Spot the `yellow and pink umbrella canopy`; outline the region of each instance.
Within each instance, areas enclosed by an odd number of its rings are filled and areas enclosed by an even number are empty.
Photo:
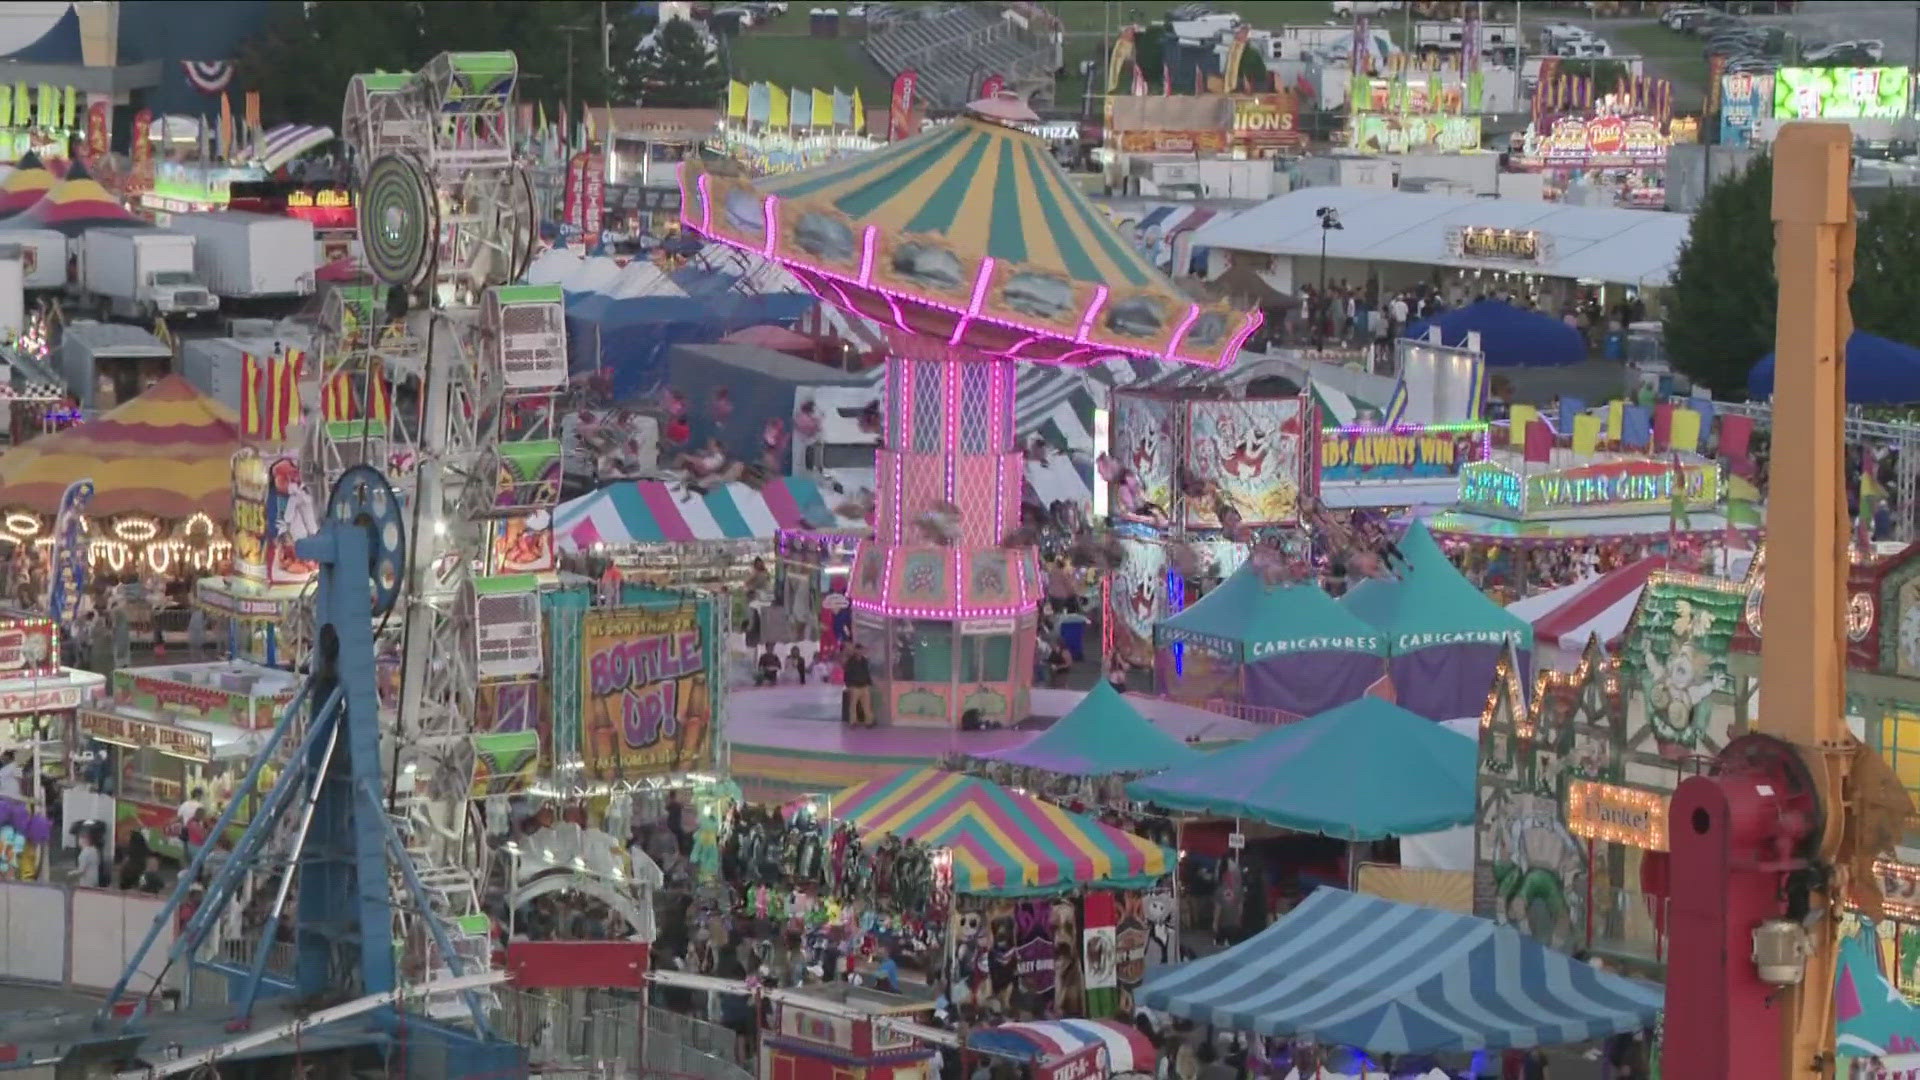
[[[10,217],[29,209],[41,200],[59,181],[35,153],[29,151],[17,161],[13,170],[0,184],[0,218]]]
[[[199,392],[180,375],[163,378],[142,395],[86,423],[29,441],[0,456],[0,506],[45,515],[54,514],[68,485],[75,479],[92,479],[96,489],[88,513],[101,519],[134,513],[164,520],[182,520],[202,512],[215,521],[227,521],[231,506],[231,459],[242,444],[238,417],[227,407]]]

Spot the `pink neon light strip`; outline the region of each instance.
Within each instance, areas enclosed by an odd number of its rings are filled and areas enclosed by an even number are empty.
[[[990,283],[995,260],[991,257],[982,257],[965,316],[957,322],[948,343],[951,346],[958,346],[963,338],[966,330],[973,320],[979,315]]]
[[[770,259],[774,257],[779,235],[778,197],[774,195],[767,195],[763,203],[763,209],[765,242],[762,254]]]
[[[1201,307],[1197,304],[1191,304],[1187,313],[1177,327],[1169,342],[1168,350],[1165,355],[1170,362],[1175,360],[1177,351],[1184,338],[1201,314]]]
[[[1037,600],[1029,600],[1023,604],[989,607],[967,607],[962,605],[946,608],[895,605],[869,600],[855,599],[850,602],[855,609],[887,617],[920,619],[989,618],[1015,617],[1032,612],[1037,605]]]
[[[709,236],[713,237],[712,226],[713,202],[711,194],[711,174],[703,173],[698,177],[698,187],[701,198],[702,217],[699,226],[700,231]]]
[[[945,433],[944,496],[947,503],[954,503],[956,498],[957,478],[959,455],[959,436],[961,425],[959,413],[959,386],[964,364],[954,363],[941,365],[941,372],[946,384],[945,414],[942,418]]]
[[[1076,344],[1085,344],[1093,326],[1109,295],[1108,286],[1101,285],[1096,287],[1095,296],[1084,314],[1074,340]]]
[[[876,253],[878,233],[878,226],[868,225],[863,235],[861,260],[857,283],[863,286],[870,284]]]
[[[1004,391],[1000,376],[1004,367],[1011,367],[1005,361],[998,361],[990,372],[990,396],[988,416],[993,442],[997,444],[1002,427],[1001,415],[1004,404]],[[997,542],[1006,532],[1004,517],[1004,477],[999,472],[1006,467],[1003,461],[996,466],[996,474],[994,480],[994,505],[990,540]],[[990,452],[999,450],[998,445],[989,445]]]

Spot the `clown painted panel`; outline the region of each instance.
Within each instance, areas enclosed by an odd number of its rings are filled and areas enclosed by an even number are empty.
[[[1188,433],[1185,466],[1193,488],[1184,499],[1186,525],[1195,528],[1222,528],[1221,512],[1229,508],[1247,526],[1289,525],[1298,521],[1303,441],[1303,408],[1298,398],[1239,401],[1201,401],[1188,404]]]
[[[1110,592],[1114,650],[1127,662],[1144,667],[1153,661],[1153,626],[1164,613],[1164,590],[1167,564],[1165,550],[1160,544],[1133,539],[1121,539],[1125,559],[1112,575]]]
[[[1136,516],[1143,505],[1155,506],[1162,515],[1169,513],[1172,506],[1175,453],[1174,426],[1175,404],[1169,400],[1125,393],[1113,395],[1114,408],[1111,457],[1119,464],[1121,475],[1114,483],[1112,504],[1122,516]]]

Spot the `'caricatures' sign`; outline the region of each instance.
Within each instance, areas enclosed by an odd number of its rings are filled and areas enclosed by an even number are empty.
[[[696,607],[669,609],[628,608],[591,611],[584,616],[582,642],[583,671],[584,751],[588,773],[601,778],[671,775],[705,768],[712,758],[712,710],[706,647]]]

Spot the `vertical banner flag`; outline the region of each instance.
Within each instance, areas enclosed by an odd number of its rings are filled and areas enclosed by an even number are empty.
[[[1463,27],[1462,50],[1460,58],[1463,76],[1470,76],[1479,71],[1481,58],[1481,3],[1475,2],[1468,5]]]
[[[153,118],[150,110],[143,109],[136,113],[130,142],[131,188],[137,191],[149,191],[153,188],[154,174],[153,146],[150,135]]]
[[[1366,73],[1369,48],[1369,20],[1364,14],[1355,18],[1352,42],[1350,48],[1350,77],[1356,78]]]
[[[1109,892],[1091,891],[1085,895],[1084,904],[1082,955],[1086,1016],[1110,1016],[1115,1010],[1118,996],[1115,894]]]
[[[109,104],[104,100],[95,100],[88,105],[86,117],[86,161],[91,169],[105,162],[110,151],[110,123]]]
[[[77,91],[73,86],[64,87],[61,111],[61,126],[69,131],[74,129],[77,116]]]
[[[243,112],[248,146],[253,148],[264,132],[262,117],[261,94],[257,91],[246,91],[243,101]],[[258,151],[253,149],[249,156]]]
[[[588,161],[588,154],[577,151],[569,160],[563,199],[563,223],[577,232],[584,233]]]
[[[66,633],[77,620],[79,601],[86,591],[88,563],[84,529],[86,511],[95,490],[91,479],[76,479],[63,494],[54,523],[52,561],[48,582],[47,610],[50,618]]]
[[[224,92],[219,95],[220,107],[220,115],[218,125],[218,155],[224,161],[231,161],[234,151],[234,121],[230,97]]]
[[[888,141],[898,141],[913,135],[912,120],[918,77],[917,70],[908,69],[900,72],[893,83],[889,110]]]
[[[585,198],[583,213],[582,230],[590,245],[597,242],[603,229],[605,205],[605,153],[596,151],[586,154]]]
[[[15,85],[13,96],[13,126],[23,128],[32,126],[34,111],[30,93],[27,83],[19,82]]]

